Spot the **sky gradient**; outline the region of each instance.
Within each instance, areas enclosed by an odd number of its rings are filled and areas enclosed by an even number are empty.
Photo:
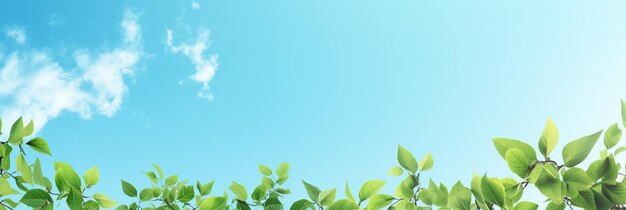
[[[53,155],[42,162],[45,171],[52,175],[52,160],[66,161],[81,174],[95,164],[101,171],[100,183],[93,192],[102,191],[121,202],[128,201],[121,192],[120,178],[147,188],[149,182],[141,172],[151,170],[151,163],[157,163],[169,174],[179,174],[182,179],[216,181],[215,189],[220,193],[234,179],[251,189],[261,181],[256,164],[260,163],[275,167],[283,161],[292,165],[287,186],[297,193],[287,197],[288,202],[305,196],[300,179],[325,188],[342,188],[347,179],[355,190],[369,178],[390,180],[385,190],[390,193],[401,178],[387,176],[387,170],[396,164],[396,146],[403,145],[419,158],[430,151],[435,159],[435,168],[425,176],[450,185],[460,179],[467,184],[474,173],[498,176],[514,176],[492,146],[491,138],[508,137],[524,140],[534,146],[548,117],[559,127],[561,144],[555,151],[559,155],[563,143],[605,128],[620,120],[619,100],[626,97],[626,1],[549,1],[504,2],[500,1],[253,1],[199,0],[193,1],[136,1],[68,2],[34,1],[4,2],[0,9],[0,109],[5,129],[17,115],[38,119],[38,134],[49,142]],[[34,88],[33,81],[39,81],[43,86]],[[12,67],[10,60],[21,64]]]

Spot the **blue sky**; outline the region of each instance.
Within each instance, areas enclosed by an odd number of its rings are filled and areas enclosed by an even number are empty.
[[[36,120],[38,135],[48,140],[55,160],[68,162],[82,173],[95,164],[101,170],[101,181],[94,191],[102,191],[123,202],[119,180],[123,178],[140,186],[150,186],[141,172],[152,169],[150,163],[158,163],[168,173],[176,173],[187,180],[215,181],[219,193],[234,179],[251,188],[260,182],[256,164],[261,163],[275,167],[281,162],[288,162],[293,166],[287,186],[297,193],[286,198],[290,201],[305,196],[300,180],[304,179],[323,188],[342,187],[347,179],[355,190],[366,179],[385,179],[391,182],[386,188],[389,193],[399,180],[385,174],[394,165],[397,144],[403,145],[420,158],[427,152],[432,152],[436,166],[427,176],[450,185],[459,179],[467,183],[473,173],[513,176],[491,145],[492,137],[510,137],[524,140],[535,146],[547,117],[552,118],[560,129],[561,143],[598,131],[619,120],[619,100],[626,97],[626,53],[625,2],[545,1],[504,2],[500,1],[340,1],[215,1],[197,0],[195,9],[192,1],[133,1],[71,2],[25,1],[5,3],[0,10],[0,114],[5,124],[20,115]],[[51,158],[44,158],[44,168],[51,174]]]

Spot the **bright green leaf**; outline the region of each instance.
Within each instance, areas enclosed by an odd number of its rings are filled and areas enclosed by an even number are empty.
[[[308,183],[303,180],[303,184],[305,187],[305,189],[311,200],[317,202],[318,200],[319,195],[321,192],[321,190],[317,187]]]
[[[33,184],[32,180],[32,172],[30,167],[23,156],[22,157],[22,153],[18,153],[18,155],[16,161],[17,170],[21,173],[22,178],[28,183]]]
[[[557,128],[553,121],[549,118],[540,137],[539,144],[538,143],[539,150],[543,156],[547,158],[556,146],[558,142],[559,137]]]
[[[380,209],[385,208],[391,204],[395,198],[389,195],[383,194],[379,194],[372,196],[371,199],[370,199],[367,204],[367,209],[370,210],[376,210]]]
[[[350,189],[347,181],[346,180],[345,190],[344,190],[346,197],[350,200],[355,201],[355,199]]]
[[[507,150],[505,157],[508,166],[509,166],[510,170],[522,178],[525,178],[528,171],[528,166],[529,166],[531,162],[526,157],[522,151],[518,149],[514,148]]]
[[[290,165],[287,163],[280,163],[276,170],[276,175],[280,177],[287,176],[290,169]]]
[[[154,193],[152,188],[147,188],[140,191],[139,196],[140,201],[147,201],[151,200],[154,196]]]
[[[469,210],[472,201],[471,197],[472,195],[470,190],[463,186],[463,185],[459,180],[451,189],[448,198],[448,206],[454,210]]]
[[[216,210],[221,209],[225,207],[227,202],[227,199],[224,197],[211,196],[206,199],[203,200],[200,205],[200,210]]]
[[[118,203],[116,202],[107,196],[101,193],[97,193],[93,195],[93,197],[98,203],[101,207],[106,208],[110,208],[116,205]]]
[[[407,170],[414,173],[418,170],[418,164],[416,160],[412,154],[402,146],[398,146],[397,158],[400,165]]]
[[[582,162],[589,154],[596,143],[602,132],[603,131],[599,131],[595,133],[587,136],[585,136],[580,138],[576,140],[572,141],[564,146],[562,154],[563,154],[564,165],[567,167],[572,167]]]
[[[52,199],[49,194],[45,191],[40,189],[32,189],[27,192],[24,195],[20,200],[20,202],[30,207],[35,208],[40,208],[44,206],[49,203],[53,203]]]
[[[389,176],[390,175],[395,176],[401,176],[403,173],[403,169],[400,167],[396,166],[392,168],[388,171]]]
[[[420,162],[419,165],[422,168],[419,170],[423,171],[427,171],[433,168],[434,162],[431,153],[427,153]]]
[[[331,204],[327,209],[328,210],[355,210],[359,209],[359,206],[352,200],[344,199],[340,199],[342,200],[338,200]]]
[[[610,149],[615,146],[616,146],[619,141],[620,141],[622,134],[622,132],[617,123],[613,124],[607,129],[607,130],[604,135],[604,144],[606,148],[606,149]]]
[[[38,152],[40,152],[47,155],[52,155],[52,153],[50,151],[50,147],[48,147],[48,143],[45,142],[47,141],[42,139],[42,138],[37,137],[25,143],[29,146],[29,147]]]
[[[265,175],[266,176],[271,176],[272,174],[272,170],[267,166],[260,164],[258,164],[258,168],[261,174]]]
[[[328,206],[332,204],[334,202],[336,194],[336,189],[329,189],[331,190],[326,190],[319,193],[318,199],[318,203],[323,206]]]
[[[137,197],[137,189],[130,183],[123,180],[121,180],[122,189],[124,193],[125,194],[130,197]]]
[[[242,201],[246,201],[248,195],[246,190],[244,186],[236,182],[232,181],[232,182],[229,188],[235,195],[238,200]]]
[[[484,200],[497,205],[501,207],[503,207],[505,203],[505,191],[504,186],[500,183],[494,180],[488,178],[487,176],[483,176],[481,179],[481,183],[480,187],[482,195],[482,196]]]
[[[380,191],[383,187],[385,183],[385,181],[379,180],[371,180],[366,182],[361,186],[361,187],[358,193],[359,198],[360,202],[362,202],[366,200]]]
[[[98,183],[99,179],[99,172],[97,167],[95,166],[91,168],[84,173],[83,177],[84,183],[85,181],[86,188],[88,188]]]
[[[496,149],[502,158],[506,158],[506,153],[509,149],[513,149],[513,148],[521,150],[524,153],[525,157],[531,161],[537,160],[536,153],[534,149],[528,144],[518,140],[503,138],[493,138],[493,143]]]

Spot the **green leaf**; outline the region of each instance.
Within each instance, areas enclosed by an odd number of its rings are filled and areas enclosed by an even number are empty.
[[[191,186],[185,186],[181,187],[179,191],[178,190],[177,200],[183,203],[186,203],[190,201],[194,198],[194,191],[193,186],[189,185]],[[141,198],[141,194],[140,192],[140,196]]]
[[[280,163],[276,170],[276,175],[280,177],[288,176],[288,173],[290,169],[290,165],[287,163]]]
[[[332,204],[334,202],[336,194],[336,189],[329,189],[331,190],[326,190],[319,193],[318,202],[320,205],[324,206],[328,206]]]
[[[396,188],[395,192],[393,193],[398,197],[408,199],[414,198],[413,197],[414,192],[413,189],[416,185],[416,183],[412,176],[407,176]]]
[[[12,150],[12,147],[7,144],[3,145],[5,146],[0,145],[0,147],[3,147],[4,149],[4,153],[2,161],[2,168],[5,170],[9,170],[11,167],[11,158],[10,154]]]
[[[507,164],[512,172],[513,172],[522,178],[525,178],[528,171],[528,166],[530,165],[531,161],[527,159],[523,152],[520,150],[516,148],[512,148],[507,151],[505,157]]]
[[[315,210],[313,203],[305,199],[301,199],[295,202],[294,202],[290,208],[290,210]]]
[[[380,191],[383,187],[385,183],[385,181],[379,180],[371,180],[366,182],[361,186],[361,187],[358,193],[360,203],[366,200]]]
[[[347,181],[346,180],[345,190],[345,194],[347,198],[348,199],[354,201],[355,201],[355,199],[350,189]]]
[[[397,166],[396,166],[392,168],[391,168],[388,173],[389,175],[396,176],[401,176],[403,173],[403,169],[401,167]]]
[[[342,200],[338,200],[329,206],[327,210],[355,210],[359,209],[359,206],[354,202],[356,201],[345,199],[340,199]]]
[[[563,175],[563,180],[566,184],[568,190],[577,191],[575,192],[580,191],[586,189],[587,189],[592,185],[594,181],[585,173],[585,171],[579,168],[569,168]]]
[[[419,165],[422,168],[419,170],[423,171],[427,171],[433,168],[434,162],[431,153],[427,153],[420,162]]]
[[[70,191],[66,200],[66,203],[70,209],[75,210],[79,210],[82,208],[83,202],[83,197],[80,191],[74,189]]]
[[[203,200],[200,205],[200,210],[217,210],[226,207],[227,199],[228,198],[222,197],[212,196],[205,199]]]
[[[538,205],[534,203],[526,201],[523,201],[516,204],[513,210],[536,210],[538,209]]]
[[[621,164],[616,163],[615,159],[613,155],[609,155],[606,159],[605,157],[605,163],[607,167],[606,169],[606,173],[602,176],[602,182],[608,184],[616,184],[618,173],[621,167]]]
[[[159,165],[152,163],[154,164],[152,164],[155,169],[156,170],[158,174],[160,179],[164,178],[164,173],[160,166],[157,166]]]
[[[24,127],[23,131],[22,136],[25,137],[32,135],[32,134],[34,130],[34,125],[33,120],[30,120],[28,124]]]
[[[531,161],[537,160],[536,153],[534,149],[528,144],[518,140],[503,138],[493,138],[493,143],[496,149],[502,158],[506,158],[506,153],[509,149],[513,149],[513,148],[521,150],[524,153],[525,157]]]
[[[412,154],[402,146],[398,146],[397,158],[400,165],[407,170],[413,173],[415,173],[418,169],[418,164],[416,160]]]
[[[601,130],[597,132],[587,136],[582,137],[569,143],[564,146],[562,156],[563,154],[564,165],[567,167],[572,167],[582,162],[589,154],[596,143],[602,132]]]
[[[385,208],[391,204],[395,198],[389,195],[383,194],[379,194],[372,196],[371,199],[370,199],[367,204],[367,209],[370,210],[377,210],[383,208]]]
[[[30,167],[23,156],[22,157],[22,153],[18,153],[18,155],[16,161],[17,171],[19,171],[20,172],[22,177],[27,183],[32,184],[33,184],[32,172]]]
[[[140,191],[139,196],[140,201],[147,201],[151,200],[154,196],[154,193],[152,188],[147,188]]]
[[[137,197],[137,189],[130,183],[123,180],[121,180],[122,189],[124,193],[125,194],[130,197]]]
[[[33,178],[33,182],[41,186],[45,186],[45,183],[41,166],[39,159],[36,159],[35,163],[33,165],[33,174],[32,172]]]
[[[280,185],[284,184],[289,177],[288,175],[281,175],[283,176],[278,176],[277,181],[276,179],[276,183],[278,183]]]
[[[81,189],[81,180],[78,174],[74,171],[72,167],[66,163],[60,162],[56,162],[55,160],[54,165],[54,167],[58,174],[59,170],[62,170],[61,176],[59,177],[63,182],[76,189]],[[59,187],[59,183],[57,181],[55,176],[55,182],[57,182],[57,187]]]
[[[197,183],[197,187],[199,192],[202,196],[208,195],[211,191],[214,183],[214,181],[212,181],[203,185],[200,185],[200,182]]]
[[[448,206],[454,210],[469,210],[472,202],[471,197],[472,195],[470,190],[463,186],[463,185],[459,180],[451,189],[448,198]]]
[[[312,201],[317,202],[318,200],[319,195],[321,192],[321,190],[319,188],[308,183],[303,180],[303,184],[308,195]]]
[[[597,208],[595,202],[594,196],[592,191],[589,189],[585,189],[577,192],[578,196],[571,198],[572,203],[576,206],[581,207],[585,209],[595,209]]]
[[[534,184],[540,192],[550,199],[555,203],[559,203],[563,202],[564,192],[562,192],[562,187],[563,189],[562,183],[560,180],[559,174],[555,166],[545,164],[541,165],[543,170],[541,170],[540,174]]]
[[[240,201],[237,201],[236,208],[238,210],[251,210],[251,209],[248,203]]]
[[[626,104],[623,99],[622,101],[621,99],[621,112],[622,116],[623,126],[626,127]]]
[[[11,195],[12,191],[10,184],[4,177],[0,177],[0,194],[3,196]]]
[[[85,201],[81,208],[81,210],[100,210],[99,205],[96,201],[92,200]],[[122,208],[124,207],[120,206],[115,210],[121,210],[118,208],[122,207]],[[124,210],[123,208],[122,210]],[[135,210],[134,208],[133,210]]]
[[[110,208],[116,205],[118,203],[116,202],[107,196],[101,193],[97,193],[93,195],[93,197],[98,203],[101,207],[106,208]]]
[[[40,208],[44,206],[49,203],[52,203],[53,201],[49,194],[45,191],[41,189],[32,189],[27,192],[24,195],[20,200],[20,202],[30,207],[35,208]]]
[[[562,202],[558,203],[552,202],[547,205],[546,210],[564,210],[566,206],[565,207],[565,203]]]
[[[613,124],[607,129],[607,130],[604,135],[604,144],[606,148],[606,149],[610,149],[615,146],[616,146],[619,141],[620,141],[622,134],[622,132],[617,123]]]
[[[14,122],[11,128],[8,141],[12,144],[14,145],[18,145],[22,143],[22,140],[24,136],[23,134],[23,130],[24,130],[22,117],[20,117]]]
[[[261,174],[263,174],[265,176],[271,176],[272,174],[272,170],[267,166],[260,164],[258,164],[258,168]]]
[[[556,146],[558,142],[558,137],[559,137],[557,128],[553,121],[549,118],[545,126],[541,136],[538,144],[539,150],[544,157],[548,158],[550,154]]]
[[[174,175],[167,177],[165,180],[165,184],[168,185],[175,185],[178,181],[178,175]]]
[[[621,205],[626,204],[626,184],[622,183],[618,183],[620,184],[611,185],[607,185],[609,184],[602,185],[602,192],[606,197],[608,199],[615,204]]]
[[[236,182],[232,181],[231,181],[232,183],[229,188],[233,193],[234,195],[235,193],[236,199],[237,199],[241,201],[246,201],[248,195],[246,190],[244,186]]]
[[[586,171],[587,175],[595,181],[603,177],[608,170],[609,168],[609,163],[608,158],[604,158],[606,159],[597,160],[591,163]]]
[[[277,198],[273,197],[271,197],[267,199],[263,205],[266,210],[283,210],[283,206],[281,202]]]
[[[504,187],[501,183],[494,180],[488,178],[487,176],[483,176],[481,179],[481,183],[480,187],[482,195],[482,196],[484,200],[497,205],[501,207],[503,207],[505,203],[505,191]]]
[[[98,183],[99,179],[99,172],[97,167],[95,166],[91,168],[84,173],[83,177],[84,183],[85,181],[86,188],[88,188]]]

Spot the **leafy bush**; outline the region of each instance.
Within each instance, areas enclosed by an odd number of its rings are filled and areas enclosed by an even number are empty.
[[[400,210],[439,209],[466,210],[471,209],[508,209],[517,210],[538,209],[539,204],[520,200],[525,189],[532,185],[546,197],[547,209],[561,209],[577,207],[585,209],[626,209],[626,180],[621,170],[622,164],[616,162],[615,157],[625,151],[626,147],[616,147],[622,136],[622,131],[617,123],[610,125],[606,131],[602,130],[569,142],[563,148],[560,160],[551,158],[559,139],[557,127],[549,118],[537,144],[537,150],[527,143],[515,139],[493,138],[493,145],[516,177],[503,178],[474,175],[468,186],[459,181],[449,189],[443,184],[438,184],[431,179],[426,183],[421,178],[421,174],[433,168],[434,163],[432,155],[428,153],[418,162],[411,152],[399,145],[397,153],[398,166],[392,167],[388,173],[394,176],[405,176],[392,194],[379,193],[386,183],[382,180],[371,180],[363,183],[357,194],[353,194],[347,183],[344,189],[345,198],[337,200],[337,188],[323,190],[305,181],[301,181],[309,198],[300,199],[290,205],[289,210],[319,210],[396,209]],[[257,165],[262,176],[261,183],[248,194],[248,189],[236,182],[232,182],[229,189],[232,194],[211,195],[213,182],[192,184],[178,179],[177,175],[167,176],[158,165],[153,164],[154,170],[145,173],[152,185],[139,190],[131,183],[121,180],[122,192],[136,201],[126,205],[120,205],[102,193],[93,194],[85,192],[99,182],[99,170],[94,167],[85,172],[81,178],[67,163],[54,162],[54,188],[51,180],[42,173],[41,165],[38,158],[30,165],[25,158],[24,144],[40,154],[52,155],[46,141],[38,137],[25,141],[33,132],[33,121],[24,126],[21,117],[12,126],[7,140],[0,143],[0,210],[24,206],[36,209],[52,209],[64,201],[68,209],[95,209],[116,207],[120,210],[180,209],[207,210],[262,208],[268,210],[279,210],[286,209],[281,199],[292,192],[282,186],[288,179],[290,166],[283,162],[274,170],[264,165]],[[584,169],[579,166],[589,155],[603,133],[604,148],[597,159]],[[626,125],[626,103],[622,102],[622,126]],[[10,199],[12,195],[21,197],[17,202]],[[17,154],[11,155],[15,147]],[[13,168],[11,158],[15,159]]]

